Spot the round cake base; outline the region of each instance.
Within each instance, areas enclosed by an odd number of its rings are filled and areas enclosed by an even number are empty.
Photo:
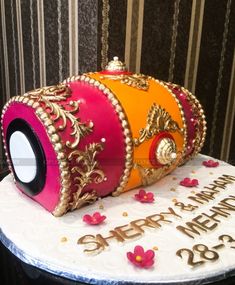
[[[7,176],[0,184],[0,239],[11,252],[23,261],[38,268],[69,279],[92,284],[184,284],[202,284],[217,281],[235,274],[235,167],[220,161],[218,166],[214,168],[205,167],[202,162],[212,158],[200,155],[155,184],[144,188],[146,192],[152,192],[155,199],[153,203],[142,203],[134,198],[139,193],[139,189],[127,192],[117,197],[107,197],[93,204],[59,218],[53,216],[39,205],[17,190],[11,176]],[[136,245],[142,246],[145,251],[152,249],[155,254],[153,267],[148,268],[137,267],[127,259],[127,252],[133,252]],[[98,212],[106,216],[105,221],[99,225],[93,226],[83,222],[83,215]],[[198,186],[186,187],[179,184],[185,178],[198,179]]]

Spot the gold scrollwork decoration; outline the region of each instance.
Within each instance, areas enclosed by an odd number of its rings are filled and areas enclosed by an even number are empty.
[[[151,138],[157,134],[162,131],[174,132],[178,131],[178,132],[182,133],[182,131],[179,127],[178,123],[172,119],[172,118],[168,112],[164,109],[154,103],[151,107],[148,113],[147,118],[147,122],[146,127],[141,129],[140,132],[140,137],[138,138],[134,138],[134,142],[135,146],[139,146],[141,144],[146,140],[150,139]]]
[[[96,155],[104,149],[104,145],[102,141],[101,143],[91,143],[85,147],[84,151],[79,150],[75,150],[70,153],[68,158],[71,162],[76,156],[76,166],[72,167],[71,172],[77,175],[74,179],[75,185],[77,187],[77,191],[73,194],[73,198],[70,204],[70,210],[73,210],[79,208],[84,204],[89,204],[95,202],[98,198],[96,193],[93,189],[93,191],[82,194],[83,189],[88,185],[94,183],[98,184],[106,180],[105,174],[99,167],[98,161],[96,159]]]
[[[102,79],[118,80],[122,83],[132,87],[135,88],[142,90],[147,91],[149,87],[149,81],[148,83],[149,78],[148,76],[141,74],[123,74],[119,75],[102,75],[101,78]]]
[[[166,175],[176,168],[182,156],[182,152],[178,151],[175,159],[173,164],[167,164],[163,166],[158,168],[146,167],[143,166],[138,163],[134,163],[134,169],[137,169],[139,173],[139,175],[141,179],[141,183],[143,186],[147,186],[152,184],[159,180]]]
[[[28,92],[25,94],[36,99],[39,98],[39,100],[45,98],[45,96],[48,101],[61,101],[65,100],[69,97],[71,96],[71,91],[69,87],[67,85],[60,83],[61,84],[39,88]]]
[[[58,130],[63,132],[69,120],[71,129],[70,136],[74,138],[73,142],[69,141],[66,141],[66,146],[72,149],[76,148],[79,143],[81,138],[92,132],[93,122],[83,123],[79,121],[81,120],[74,115],[79,111],[79,101],[71,101],[63,105],[59,105],[58,102],[65,101],[71,96],[71,92],[69,87],[62,83],[54,86],[49,86],[30,91],[25,94],[29,97],[35,99],[39,102],[45,105],[45,108],[47,108],[52,118],[51,118],[54,122],[61,121]]]
[[[165,167],[159,168],[146,168],[138,164],[136,164],[135,163],[134,168],[138,170],[141,178],[141,181],[143,186],[147,186],[152,184],[159,180],[160,178],[164,176],[166,172],[166,168]]]

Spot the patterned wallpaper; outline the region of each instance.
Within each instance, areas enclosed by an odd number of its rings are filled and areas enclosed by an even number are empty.
[[[0,106],[12,96],[37,87],[56,83],[71,75],[100,69],[115,55],[126,62],[130,70],[151,75],[166,81],[171,81],[185,86],[197,96],[204,107],[208,123],[208,130],[206,142],[203,153],[235,163],[235,53],[234,49],[235,37],[235,0],[0,0]]]
[[[202,152],[235,164],[235,52],[234,48],[235,38],[235,0],[229,0],[123,0],[119,1],[111,0],[102,2],[109,7],[109,28],[106,34],[108,45],[108,58],[117,53],[125,61],[132,71],[145,73],[166,81],[171,81],[183,85],[198,97],[205,109],[208,125],[206,143]]]
[[[183,85],[197,95],[205,109],[208,123],[208,132],[205,146],[202,152],[228,161],[235,164],[235,52],[234,48],[235,38],[235,0],[0,0],[0,109],[10,97],[38,87],[53,84],[71,75],[99,69],[106,64],[109,59],[116,55],[126,62],[131,70],[151,75],[163,80],[168,80]],[[5,252],[0,248],[1,279],[5,285],[20,284],[27,284],[20,276],[16,266],[5,256]],[[0,146],[0,158],[4,156]]]

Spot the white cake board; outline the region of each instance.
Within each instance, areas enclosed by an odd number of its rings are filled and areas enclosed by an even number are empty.
[[[224,248],[218,250],[219,258],[215,261],[209,261],[201,266],[191,268],[187,263],[186,257],[182,259],[175,254],[177,250],[183,248],[192,249],[193,245],[201,243],[211,247],[219,243],[218,239],[220,235],[227,234],[235,238],[235,211],[227,218],[223,218],[216,229],[207,233],[202,233],[193,240],[176,229],[176,225],[183,225],[201,213],[207,213],[211,207],[230,195],[235,195],[235,182],[226,186],[214,199],[207,204],[201,206],[193,212],[186,212],[174,207],[173,199],[183,202],[190,202],[186,197],[193,195],[191,191],[199,192],[206,186],[223,174],[235,175],[235,167],[222,162],[218,168],[207,168],[202,165],[202,161],[210,158],[201,155],[181,167],[157,183],[144,189],[155,193],[155,202],[151,204],[142,204],[132,198],[139,190],[130,191],[117,197],[109,197],[57,219],[33,201],[17,190],[10,175],[5,178],[0,184],[0,239],[11,252],[26,263],[68,279],[95,284],[177,284],[181,283],[192,284],[202,284],[224,278],[235,274],[235,249],[230,248],[231,244],[227,244]],[[95,235],[99,233],[107,238],[108,232],[118,226],[128,224],[132,221],[143,218],[157,213],[166,211],[169,206],[175,209],[183,218],[169,218],[174,221],[170,224],[163,224],[161,228],[153,229],[145,229],[145,233],[137,240],[130,240],[120,244],[114,240],[110,242],[109,248],[96,255],[88,255],[83,252],[86,247],[77,244],[77,240],[81,237],[88,234]],[[126,252],[132,251],[136,245],[140,245],[146,249],[159,248],[155,252],[155,263],[152,269],[140,269],[133,266],[126,257]],[[92,214],[96,210],[107,216],[105,223],[98,226],[86,225],[82,220],[83,214]],[[180,180],[186,177],[199,179],[199,186],[191,189],[179,185]],[[63,237],[67,238],[67,242],[61,242]],[[104,205],[104,209],[99,208],[100,204]],[[129,215],[123,216],[124,211]],[[170,191],[172,187],[176,191]]]

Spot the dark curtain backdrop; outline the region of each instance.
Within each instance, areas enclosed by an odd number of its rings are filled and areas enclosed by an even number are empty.
[[[206,142],[202,152],[235,164],[235,53],[234,49],[235,37],[235,0],[0,0],[0,108],[11,97],[37,87],[54,84],[73,74],[99,70],[115,55],[126,62],[131,71],[145,73],[166,81],[171,81],[185,86],[197,96],[205,109],[208,125]],[[0,157],[4,159],[4,154],[0,146]],[[7,280],[12,284],[9,274]],[[10,264],[6,261],[5,267]]]

